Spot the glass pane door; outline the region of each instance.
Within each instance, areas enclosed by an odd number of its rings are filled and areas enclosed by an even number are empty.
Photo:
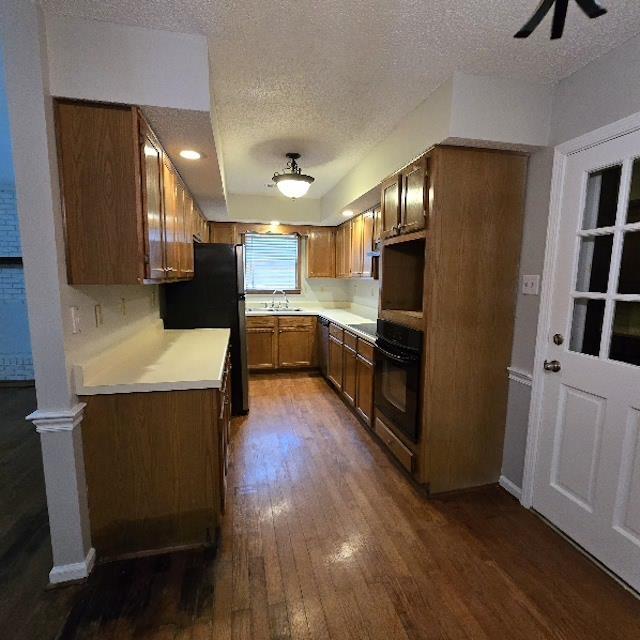
[[[572,323],[569,346],[572,351],[595,357],[640,365],[640,157],[591,172],[586,178],[583,215],[576,239],[578,254],[574,289],[572,293],[573,303]]]

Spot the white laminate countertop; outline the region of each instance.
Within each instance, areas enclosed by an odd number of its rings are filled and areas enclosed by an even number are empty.
[[[262,309],[257,306],[248,305],[246,316],[311,316],[323,317],[334,323],[339,325],[362,338],[371,342],[375,342],[376,337],[350,326],[356,324],[367,324],[376,323],[375,319],[368,318],[353,312],[347,309],[331,308],[324,308],[312,307],[294,311],[290,309],[279,309],[272,311]]]
[[[157,326],[153,331],[122,343],[82,364],[75,364],[73,370],[76,395],[91,395],[217,388],[221,386],[230,335],[229,329],[164,330]]]

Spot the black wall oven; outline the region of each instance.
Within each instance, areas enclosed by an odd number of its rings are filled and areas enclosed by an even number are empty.
[[[377,329],[375,364],[375,407],[386,418],[385,422],[394,427],[412,441],[417,443],[420,435],[420,414],[422,353],[423,333],[385,320],[378,320]]]

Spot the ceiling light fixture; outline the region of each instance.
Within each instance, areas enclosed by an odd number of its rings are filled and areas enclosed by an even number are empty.
[[[189,160],[198,160],[202,158],[202,154],[197,151],[189,149],[184,149],[179,152],[179,155],[183,158]]]
[[[271,226],[276,227],[280,225],[280,222],[277,220],[272,220],[270,223]]]
[[[342,212],[342,215],[345,217],[352,217],[354,214],[355,213],[351,210],[346,210]]]
[[[287,197],[294,199],[304,196],[315,179],[311,176],[302,173],[297,161],[300,157],[299,153],[290,152],[285,155],[289,159],[283,173],[275,172],[273,176],[273,181],[276,185],[281,193]]]

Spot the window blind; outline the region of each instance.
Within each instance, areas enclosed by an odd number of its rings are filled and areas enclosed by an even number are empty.
[[[245,238],[245,287],[247,291],[266,291],[270,292],[276,289],[290,291],[299,289],[298,275],[299,247],[299,237],[294,234],[283,235],[246,233]]]

